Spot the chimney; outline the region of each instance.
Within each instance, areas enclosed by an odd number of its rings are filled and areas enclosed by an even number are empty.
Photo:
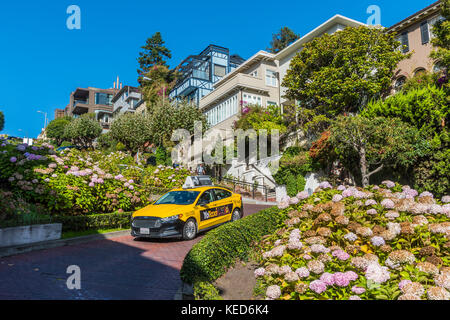
[[[114,82],[114,84],[113,88],[116,89],[116,82]]]

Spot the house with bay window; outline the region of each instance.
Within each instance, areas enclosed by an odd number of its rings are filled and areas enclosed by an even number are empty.
[[[439,68],[429,56],[433,48],[431,41],[434,36],[432,30],[433,25],[439,20],[443,18],[440,11],[441,2],[438,1],[406,18],[386,29],[388,33],[395,33],[398,41],[403,45],[401,49],[403,53],[412,53],[411,58],[400,61],[397,68],[393,85],[393,92],[399,91],[407,79],[425,72],[439,72]]]
[[[228,48],[215,45],[210,45],[197,55],[192,55],[186,58],[176,69],[180,75],[174,87],[169,93],[169,97],[172,101],[176,101],[186,100],[198,106],[201,98],[209,93],[213,90],[213,85],[239,66],[245,60],[238,55],[231,54]]]
[[[112,99],[113,107],[113,117],[115,118],[125,113],[134,113],[136,110],[142,98],[141,90],[139,88],[130,86],[123,86],[120,90]]]
[[[243,107],[247,105],[258,105],[262,106],[275,105],[279,105],[279,91],[278,68],[273,54],[264,51],[260,51],[254,55],[214,84],[213,91],[206,95],[200,100],[199,107],[206,116],[208,122],[211,127],[219,129],[227,129],[231,127],[241,113]]]

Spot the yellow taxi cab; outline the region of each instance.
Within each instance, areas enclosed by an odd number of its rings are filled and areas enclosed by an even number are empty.
[[[131,235],[136,238],[174,238],[178,237],[187,240],[193,240],[199,232],[205,231],[216,227],[225,223],[235,221],[243,217],[243,209],[242,196],[222,187],[214,186],[208,176],[195,176],[193,177],[188,177],[183,187],[179,189],[174,189],[164,195],[150,205],[137,211],[132,215],[131,226]]]

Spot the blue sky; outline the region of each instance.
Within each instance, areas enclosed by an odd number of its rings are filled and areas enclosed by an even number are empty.
[[[393,0],[291,1],[244,0],[212,1],[92,0],[40,0],[2,1],[0,13],[0,71],[0,110],[4,112],[6,123],[3,132],[11,135],[36,137],[44,124],[44,116],[36,110],[47,112],[50,119],[54,117],[54,108],[64,108],[68,103],[70,93],[77,87],[89,87],[110,88],[118,75],[124,85],[137,85],[137,57],[141,47],[154,32],[160,31],[173,56],[168,64],[175,66],[190,54],[197,54],[210,43],[224,46],[246,59],[259,50],[267,48],[273,34],[286,25],[302,36],[337,13],[365,23],[368,17],[366,10],[369,5],[378,5],[381,9],[381,25],[388,27],[434,2],[433,0]],[[74,3],[81,8],[81,30],[68,30],[66,26],[67,8]]]

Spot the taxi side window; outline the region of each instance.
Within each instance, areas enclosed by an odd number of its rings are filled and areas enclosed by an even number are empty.
[[[206,190],[202,195],[199,200],[199,204],[201,202],[210,203],[215,201],[214,195],[212,191],[213,190]]]
[[[220,200],[231,197],[232,193],[222,189],[214,189],[214,190],[217,200]]]

